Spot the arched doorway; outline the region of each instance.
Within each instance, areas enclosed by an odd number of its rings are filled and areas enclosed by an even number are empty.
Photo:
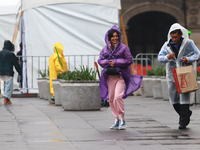
[[[177,22],[176,18],[166,13],[153,11],[152,12],[148,12],[142,13],[133,17],[129,20],[127,25],[128,27],[127,33],[129,46],[133,57],[134,57],[139,53],[158,53],[163,44],[167,39],[167,34],[170,27],[173,23]]]

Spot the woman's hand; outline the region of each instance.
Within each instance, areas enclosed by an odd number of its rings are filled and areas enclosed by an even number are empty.
[[[114,67],[114,61],[112,60],[110,60],[109,65],[112,67]]]

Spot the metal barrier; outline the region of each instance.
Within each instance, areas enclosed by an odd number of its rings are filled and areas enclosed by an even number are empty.
[[[134,59],[133,60],[135,61],[133,61],[135,65],[134,65],[136,69],[134,70],[136,70],[136,74],[138,74],[138,69],[138,64],[140,64],[141,70],[141,74],[138,75],[140,75],[144,76],[145,75],[143,71],[144,69],[147,73],[148,68],[156,68],[158,66],[162,66],[164,65],[157,60],[158,54],[159,53],[139,53],[139,55],[138,53]]]
[[[28,89],[37,89],[37,78],[41,77],[38,72],[38,70],[44,70],[48,68],[49,66],[49,57],[51,56],[26,56],[26,63],[27,77]],[[74,70],[75,68],[79,69],[79,66],[83,66],[81,65],[88,66],[89,68],[93,68],[96,69],[94,65],[94,62],[98,60],[99,56],[100,55],[65,55],[65,58],[67,62],[68,68],[70,70]],[[136,70],[135,74],[139,74],[138,73],[137,71],[139,70],[138,65],[139,64],[140,64],[141,70],[141,74],[138,75],[144,75],[143,68],[146,72],[148,70],[148,66],[155,67],[157,66],[155,65],[161,65],[161,63],[157,61],[157,53],[138,53],[134,59],[133,57],[133,65],[135,70]],[[99,70],[101,71],[102,69],[99,65]],[[16,87],[14,88],[20,89],[19,85],[18,87]],[[15,76],[14,80],[17,80]],[[20,57],[24,57],[22,56],[17,56]],[[97,78],[98,80],[98,76],[97,74]]]
[[[23,57],[25,57],[26,62],[27,80],[28,85],[28,89],[37,89],[37,78],[41,77],[39,73],[38,74],[38,70],[43,70],[43,71],[48,68],[49,68],[49,57],[51,56],[16,56],[20,58]],[[96,69],[94,65],[94,62],[98,60],[99,56],[100,55],[65,55],[65,58],[67,62],[68,68],[70,70],[74,70],[76,67],[78,70],[80,66],[84,65],[85,66],[89,66],[87,67]],[[19,85],[17,88],[15,85],[15,89],[20,89]],[[17,80],[15,76],[14,81],[15,80]],[[101,72],[101,67],[100,70]]]

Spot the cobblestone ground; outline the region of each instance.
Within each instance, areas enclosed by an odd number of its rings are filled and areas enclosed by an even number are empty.
[[[3,105],[3,99],[1,99],[0,104],[0,150],[82,150],[187,150],[200,149],[200,106],[191,106],[192,113],[191,122],[186,130],[178,130],[178,115],[177,115],[168,101],[164,101],[160,99],[146,98],[139,96],[129,96],[125,101],[125,117],[127,126],[127,130],[110,130],[109,128],[114,122],[114,118],[111,112],[110,108],[103,108],[99,111],[64,111],[61,106],[55,106],[48,103],[50,102],[37,98],[12,98],[13,105]]]

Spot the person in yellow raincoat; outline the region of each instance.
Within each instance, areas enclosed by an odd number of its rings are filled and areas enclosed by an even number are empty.
[[[56,43],[55,43],[53,47],[54,53],[54,54],[50,56],[49,61],[49,70],[50,86],[50,92],[52,97],[51,98],[53,102],[54,100],[54,93],[52,79],[57,79],[57,74],[60,73],[67,71],[68,71],[67,63],[63,54],[63,50],[64,48],[62,44],[58,42]]]

